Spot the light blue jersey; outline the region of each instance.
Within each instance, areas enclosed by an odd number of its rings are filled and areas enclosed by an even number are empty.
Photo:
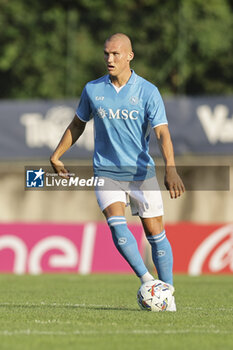
[[[131,77],[125,86],[118,93],[115,89],[108,75],[87,83],[82,93],[79,105],[76,112],[77,116],[85,123],[94,117],[95,143],[95,147],[93,159],[93,164],[95,176],[103,176],[112,178],[116,180],[126,181],[141,180],[151,177],[155,175],[154,162],[152,158],[149,154],[149,145],[150,129],[160,125],[167,124],[167,120],[164,105],[160,94],[158,90],[155,86],[132,71]]]

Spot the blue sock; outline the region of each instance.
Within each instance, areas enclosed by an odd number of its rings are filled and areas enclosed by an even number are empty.
[[[143,276],[148,271],[139,252],[137,243],[135,238],[127,226],[126,220],[124,216],[110,216],[107,220],[109,226],[111,230],[114,243],[116,247],[120,253],[125,259],[129,264],[136,274],[139,277]]]
[[[171,246],[166,236],[165,230],[163,230],[160,234],[153,236],[147,236],[147,240],[148,240],[152,248],[152,258],[158,273],[158,278],[166,283],[173,285],[173,271],[172,273],[173,265],[173,256]]]

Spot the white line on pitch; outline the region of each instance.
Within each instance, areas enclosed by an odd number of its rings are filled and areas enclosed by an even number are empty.
[[[60,331],[48,331],[34,330],[27,329],[23,330],[12,330],[14,331],[6,330],[0,331],[0,335],[4,336],[25,335],[39,335],[70,336],[74,336],[78,335],[82,336],[91,335],[130,335],[134,334],[143,335],[159,335],[163,334],[165,335],[174,334],[172,335],[179,334],[218,334],[226,335],[229,334],[233,334],[233,331],[229,331],[216,329],[211,329],[195,330],[191,329],[163,330],[128,330],[122,331],[118,330],[114,331],[81,331],[77,330],[72,332]]]

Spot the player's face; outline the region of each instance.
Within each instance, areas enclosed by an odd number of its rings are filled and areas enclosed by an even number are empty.
[[[132,59],[132,53],[124,42],[125,41],[123,41],[119,39],[115,39],[117,40],[112,40],[106,41],[104,48],[104,57],[107,67],[108,71],[111,76],[116,77],[129,70],[130,68],[130,62]]]

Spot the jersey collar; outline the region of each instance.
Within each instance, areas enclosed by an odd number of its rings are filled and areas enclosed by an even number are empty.
[[[131,85],[135,83],[137,78],[137,74],[134,72],[135,71],[131,69],[132,74],[131,75],[127,83],[126,82],[126,86],[127,84]],[[111,80],[109,75],[106,75],[106,83],[112,84]]]

